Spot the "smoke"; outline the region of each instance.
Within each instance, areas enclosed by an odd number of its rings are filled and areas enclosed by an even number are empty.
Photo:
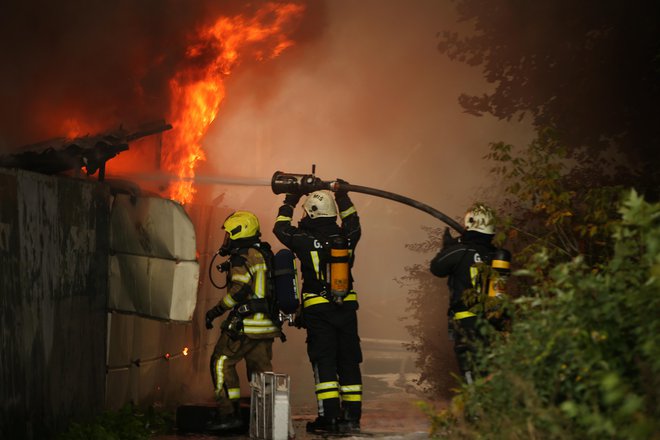
[[[477,94],[488,89],[479,72],[446,59],[436,50],[438,32],[456,26],[452,2],[433,0],[331,0],[306,3],[307,16],[293,38],[297,44],[269,63],[247,64],[226,79],[226,98],[203,143],[207,159],[200,171],[197,203],[219,205],[229,211],[248,208],[259,216],[263,238],[279,248],[271,232],[281,198],[264,185],[276,170],[307,174],[316,163],[318,176],[326,180],[335,178],[404,195],[427,204],[457,219],[489,183],[488,166],[482,159],[491,141],[522,142],[530,135],[527,127],[485,117],[477,118],[462,113],[457,100],[462,91]],[[264,3],[239,1],[113,0],[40,1],[4,3],[0,8],[0,151],[64,134],[78,123],[91,132],[163,118],[169,107],[168,82],[182,66],[191,32],[222,14],[228,14]],[[352,197],[362,221],[363,236],[356,253],[355,279],[360,298],[360,334],[365,339],[406,340],[407,290],[395,282],[414,264],[426,265],[432,256],[411,252],[404,245],[425,240],[424,226],[445,227],[438,220],[407,206],[357,193]],[[299,369],[304,353],[304,332],[288,330],[290,342],[277,346],[274,365]],[[207,248],[199,251],[213,254],[220,244],[219,224],[208,228]],[[295,377],[303,390],[312,390],[310,369]],[[201,298],[200,308],[219,298]],[[257,186],[239,185],[235,182],[258,182]],[[439,291],[437,301],[447,301]]]
[[[205,173],[269,179],[275,170],[308,174],[315,163],[318,176],[325,179],[343,178],[351,183],[394,192],[423,202],[458,220],[473,201],[483,198],[483,189],[489,185],[488,165],[483,159],[490,141],[522,142],[528,134],[527,127],[486,117],[477,118],[462,113],[457,97],[463,92],[477,93],[488,88],[479,71],[448,60],[437,51],[437,32],[456,26],[452,3],[429,0],[402,2],[395,0],[327,1],[326,24],[319,39],[234,78],[227,85],[227,100],[203,145],[208,154]],[[404,245],[426,239],[422,226],[445,227],[441,222],[422,212],[394,202],[356,193],[353,198],[362,220],[364,236],[357,250],[356,284],[361,294],[361,327],[364,337],[405,339],[409,337],[400,318],[406,319],[407,292],[393,280],[405,274],[405,267],[418,263],[425,265],[431,256],[408,251]],[[226,190],[225,204],[256,211],[269,232],[281,200],[266,188],[214,188],[215,194]]]
[[[164,118],[169,107],[168,81],[184,67],[186,47],[196,30],[223,15],[246,13],[262,5],[264,1],[246,3],[239,0],[182,2],[177,0],[145,0],[137,2],[125,0],[72,0],[56,2],[38,0],[23,2],[5,2],[0,8],[0,55],[3,64],[0,77],[0,152],[9,148],[65,135],[69,132],[91,134],[124,125],[131,125]],[[311,28],[300,27],[296,38],[303,39],[313,36]]]

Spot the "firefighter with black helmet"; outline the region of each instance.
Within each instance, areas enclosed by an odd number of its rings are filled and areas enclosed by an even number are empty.
[[[302,194],[287,194],[279,210],[273,233],[287,247],[293,251],[301,263],[302,281],[302,312],[301,323],[307,330],[307,350],[314,374],[318,413],[316,420],[307,424],[307,432],[358,432],[360,426],[362,395],[362,381],[360,367],[362,355],[358,333],[357,311],[358,307],[357,294],[353,289],[351,270],[355,256],[354,252],[361,235],[360,222],[357,212],[347,193],[339,190],[334,194],[326,189],[310,193],[303,204],[304,214],[297,227],[291,224],[294,210]],[[341,219],[341,226],[336,223],[338,214]]]
[[[215,395],[217,399],[219,410],[217,419],[212,421],[207,428],[214,431],[230,430],[242,427],[242,421],[239,410],[240,384],[236,368],[238,362],[245,359],[248,378],[253,373],[272,371],[272,346],[274,338],[280,336],[280,330],[270,317],[268,303],[271,294],[267,280],[267,258],[272,254],[269,244],[260,240],[259,221],[253,213],[246,211],[236,211],[224,221],[225,239],[218,253],[228,257],[229,267],[227,273],[227,292],[217,305],[207,311],[205,318],[207,329],[213,328],[213,321],[229,310],[229,314],[221,326],[221,334],[211,357],[210,366]]]
[[[477,339],[477,314],[470,310],[472,305],[466,302],[465,291],[481,289],[479,276],[482,265],[489,265],[497,249],[492,243],[495,234],[494,217],[492,210],[485,205],[477,203],[468,210],[464,218],[465,232],[457,239],[453,238],[447,227],[443,239],[443,247],[437,255],[431,260],[430,269],[433,274],[439,277],[448,277],[448,284],[450,295],[448,314],[450,339],[453,339],[455,353],[461,373],[467,382],[471,383],[474,375],[472,358],[475,353],[475,343]]]

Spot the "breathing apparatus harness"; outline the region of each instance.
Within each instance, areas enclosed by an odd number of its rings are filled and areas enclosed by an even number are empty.
[[[240,249],[252,248],[260,252],[264,259],[267,270],[265,281],[265,298],[253,298],[242,304],[235,306],[230,312],[227,319],[221,324],[221,329],[227,332],[232,339],[238,339],[243,326],[243,318],[258,313],[266,314],[277,327],[281,329],[284,320],[290,318],[280,312],[276,299],[273,282],[273,255],[269,243],[251,240],[247,243],[238,243],[226,236],[222,246],[214,255],[209,267],[209,275],[212,285],[220,290],[226,288],[231,281],[231,267],[237,264],[245,265],[246,260],[245,256],[239,254]],[[215,266],[218,272],[226,274],[225,284],[220,286],[214,282],[212,275],[215,260],[218,256],[229,257],[225,261]],[[284,343],[287,337],[281,332],[280,338]]]
[[[324,239],[317,238],[318,243],[320,244],[323,251],[320,270],[316,281],[321,284],[321,291],[317,293],[331,303],[342,307],[345,298],[350,292],[352,280],[350,270],[350,254],[348,240],[343,234],[333,234]]]
[[[506,286],[510,273],[511,253],[507,250],[502,248],[488,249],[482,245],[475,243],[470,243],[471,246],[476,248],[483,261],[473,264],[470,268],[470,279],[472,286],[461,293],[459,302],[468,309],[457,311],[453,309],[454,304],[450,305],[448,312],[450,318],[459,320],[481,315],[497,328],[501,326],[499,322],[506,318],[503,303],[506,293]],[[466,252],[461,261],[461,265],[468,254]]]

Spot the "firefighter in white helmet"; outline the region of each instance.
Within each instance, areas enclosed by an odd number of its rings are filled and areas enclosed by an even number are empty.
[[[316,420],[307,424],[307,432],[323,432],[338,433],[358,432],[360,427],[362,396],[362,383],[360,367],[362,355],[358,333],[357,311],[358,307],[357,294],[353,289],[353,280],[350,272],[354,259],[354,251],[361,234],[360,223],[356,209],[346,192],[333,192],[323,190],[311,192],[303,204],[304,215],[297,227],[291,224],[294,208],[301,198],[301,194],[287,194],[276,219],[274,233],[283,244],[293,251],[300,261],[303,281],[302,294],[303,303],[301,324],[307,330],[307,352],[314,372],[316,396],[318,404],[318,416]],[[346,277],[344,289],[334,287],[342,284],[338,278],[342,274]],[[337,216],[341,217],[341,227],[337,223]]]
[[[466,303],[464,293],[469,289],[480,289],[478,276],[480,264],[489,265],[493,255],[497,249],[492,243],[495,232],[493,211],[487,206],[477,203],[468,210],[464,219],[465,233],[457,239],[453,238],[447,228],[443,237],[443,247],[437,255],[431,261],[430,269],[433,274],[439,277],[448,277],[448,284],[450,295],[448,314],[449,335],[454,344],[454,349],[461,373],[467,382],[471,383],[474,377],[473,358],[475,354],[475,344],[477,337],[476,321],[478,316],[469,310],[471,305]]]
[[[213,329],[213,321],[226,312],[231,311],[221,326],[221,334],[211,358],[211,374],[215,394],[219,408],[218,418],[210,422],[206,429],[213,431],[221,431],[234,430],[242,426],[239,402],[240,396],[240,381],[235,367],[238,362],[245,359],[248,378],[253,373],[272,371],[272,346],[274,338],[280,336],[280,330],[270,317],[269,296],[273,294],[269,290],[267,279],[267,260],[272,254],[269,244],[260,240],[260,232],[258,219],[253,213],[246,211],[236,211],[227,218],[222,226],[225,231],[225,240],[218,253],[222,256],[227,256],[229,264],[226,295],[212,308],[206,314],[206,328]]]

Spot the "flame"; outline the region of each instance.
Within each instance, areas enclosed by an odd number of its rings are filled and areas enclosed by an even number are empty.
[[[101,128],[98,124],[94,124],[89,121],[85,120],[81,118],[71,116],[65,119],[61,123],[61,130],[58,131],[64,131],[66,139],[73,139],[83,137],[88,135],[92,133],[98,132]]]
[[[63,121],[64,130],[66,134],[65,136],[69,139],[71,139],[82,136],[83,130],[81,124],[77,119],[73,118],[68,118]]]
[[[302,5],[292,3],[286,4],[272,2],[259,9],[252,18],[241,15],[220,18],[212,25],[200,31],[195,41],[187,48],[187,57],[195,67],[178,72],[169,82],[172,97],[169,120],[174,127],[165,140],[163,163],[165,169],[179,177],[179,181],[170,185],[169,197],[184,204],[191,202],[196,192],[192,182],[197,165],[206,158],[201,143],[211,124],[215,119],[225,95],[223,78],[231,73],[245,56],[259,61],[275,57],[294,44],[287,35],[286,29],[291,28],[291,23],[299,18],[305,9]]]

